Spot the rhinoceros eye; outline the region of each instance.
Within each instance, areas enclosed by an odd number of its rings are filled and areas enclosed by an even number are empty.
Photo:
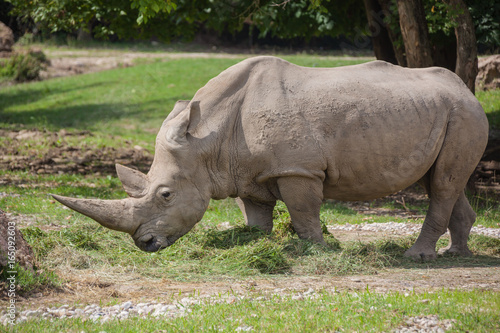
[[[173,193],[169,190],[171,189],[165,188],[161,188],[157,191],[157,195],[159,199],[160,198],[164,200],[171,200],[173,197]]]

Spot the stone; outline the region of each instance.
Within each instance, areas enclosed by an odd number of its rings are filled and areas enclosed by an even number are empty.
[[[122,310],[126,310],[132,307],[133,305],[134,304],[130,301],[126,301],[128,302],[124,302],[120,307]]]
[[[478,59],[478,74],[476,78],[476,85],[479,89],[483,90],[487,90],[500,88],[500,54]]]
[[[12,271],[14,263],[18,263],[20,266],[29,271],[34,272],[35,261],[31,247],[24,239],[15,222],[9,221],[6,213],[0,209],[0,235],[3,235],[0,238],[0,270],[6,267]],[[16,247],[15,248],[14,252],[12,246]],[[15,258],[15,261],[9,260]]]
[[[7,26],[4,23],[0,22],[0,52],[8,52],[8,53],[12,52],[12,47],[14,44],[14,36],[12,30]]]

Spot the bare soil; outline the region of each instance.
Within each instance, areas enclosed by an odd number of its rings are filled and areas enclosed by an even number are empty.
[[[500,265],[483,267],[459,267],[412,269],[390,268],[371,275],[341,276],[279,276],[263,279],[237,279],[220,277],[206,282],[187,283],[163,279],[150,279],[135,273],[110,273],[71,269],[55,272],[67,281],[61,289],[39,291],[19,300],[21,306],[31,308],[70,303],[90,304],[94,303],[131,300],[136,302],[163,299],[192,293],[210,295],[229,292],[248,293],[264,293],[297,291],[310,289],[363,290],[369,289],[377,292],[400,291],[429,291],[447,288],[500,290]],[[10,170],[26,170],[42,174],[74,173],[115,174],[114,166],[116,162],[137,167],[143,171],[147,170],[152,161],[152,153],[131,143],[120,149],[88,147],[78,148],[67,145],[59,138],[67,136],[92,136],[92,132],[68,133],[63,130],[57,133],[37,131],[15,131],[1,130],[0,135],[11,139],[9,145],[0,145],[0,168]],[[131,53],[103,54],[98,58],[86,51],[76,52],[50,52],[51,65],[43,75],[44,78],[72,75],[121,67],[132,66],[134,58],[151,58],[212,57],[236,57],[232,55],[197,54]],[[426,200],[426,196],[419,190],[410,190],[396,194],[388,199],[400,203],[401,209],[385,209],[381,207],[383,202],[368,204],[361,202],[351,204],[352,209],[368,214],[387,214],[410,218],[421,218],[420,212],[407,209],[408,204]],[[480,165],[476,185],[499,191],[499,161],[487,160]],[[335,235],[340,241],[355,240],[364,241],[388,237],[383,233],[361,233],[357,231],[336,231]],[[38,139],[48,140],[46,152],[40,157],[38,153],[21,155],[20,148],[27,140]],[[0,184],[11,184],[15,179],[0,179]],[[4,304],[9,299],[1,298],[0,304]],[[497,153],[493,146],[491,153]]]
[[[45,51],[46,55],[50,58],[50,64],[45,71],[41,72],[41,79],[45,79],[95,72],[117,68],[121,68],[133,66],[136,59],[148,59],[152,61],[155,59],[162,59],[164,60],[186,58],[236,58],[240,57],[239,55],[223,53],[215,53],[195,52],[191,53],[151,52],[132,52],[110,51],[89,51],[85,50],[77,51],[69,51],[60,50],[56,51]]]
[[[282,276],[264,279],[252,279],[238,280],[222,277],[216,280],[201,282],[181,282],[164,279],[149,279],[137,274],[123,274],[119,276],[112,274],[108,276],[85,270],[56,272],[67,280],[62,289],[58,290],[48,290],[35,293],[28,298],[20,298],[20,303],[23,307],[34,308],[62,304],[84,304],[132,301],[136,303],[157,300],[162,300],[194,294],[202,296],[209,295],[214,295],[234,292],[244,294],[278,293],[282,294],[307,290],[311,288],[315,290],[360,291],[368,290],[382,293],[391,291],[408,292],[436,291],[444,288],[466,290],[478,289],[496,291],[500,290],[499,267],[451,267],[449,268],[419,269],[390,269],[374,275],[333,276]],[[0,300],[0,304],[5,301]]]
[[[99,147],[88,145],[73,146],[64,139],[71,137],[81,140],[93,134],[87,131],[77,132],[68,132],[64,129],[57,132],[52,132],[36,130],[23,130],[17,131],[0,129],[0,137],[9,138],[7,142],[0,147],[0,169],[13,171],[20,170],[27,170],[39,174],[54,174],[69,173],[92,174],[115,174],[115,164],[118,163],[135,167],[143,171],[148,170],[153,160],[153,154],[142,147],[126,141],[121,148],[105,147]],[[34,145],[30,150],[25,143],[33,141],[43,145],[39,146]]]

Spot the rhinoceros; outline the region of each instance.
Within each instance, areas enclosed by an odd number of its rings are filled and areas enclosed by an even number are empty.
[[[436,259],[436,242],[448,228],[451,235],[451,246],[446,250],[452,254],[471,255],[466,242],[476,216],[464,193],[467,180],[480,160],[487,143],[488,123],[482,107],[458,76],[444,68],[409,69],[378,61],[337,68],[311,68],[301,67],[275,57],[261,56],[245,60],[225,70],[196,92],[191,101],[178,101],[162,125],[156,139],[154,161],[147,175],[128,167],[116,165],[117,174],[130,198],[118,200],[77,199],[53,195],[59,202],[93,219],[108,228],[129,233],[139,248],[145,251],[157,251],[171,245],[202,219],[211,199],[236,198],[248,225],[271,231],[273,227],[273,209],[278,199],[285,202],[298,237],[324,244],[319,215],[323,200],[327,198],[344,201],[368,200],[386,196],[417,182],[425,188],[430,199],[430,205],[418,239],[405,255],[420,260]]]

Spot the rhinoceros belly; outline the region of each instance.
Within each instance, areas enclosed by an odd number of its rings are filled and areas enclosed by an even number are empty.
[[[405,112],[401,112],[396,109],[383,109],[370,113],[354,111],[351,120],[347,120],[337,128],[337,132],[329,141],[329,147],[325,147],[328,164],[324,186],[324,197],[340,200],[368,200],[388,195],[404,188],[414,183],[423,177],[432,166],[438,155],[445,139],[448,119],[448,112],[444,106],[437,112],[432,112],[420,109],[416,106],[406,106]]]

